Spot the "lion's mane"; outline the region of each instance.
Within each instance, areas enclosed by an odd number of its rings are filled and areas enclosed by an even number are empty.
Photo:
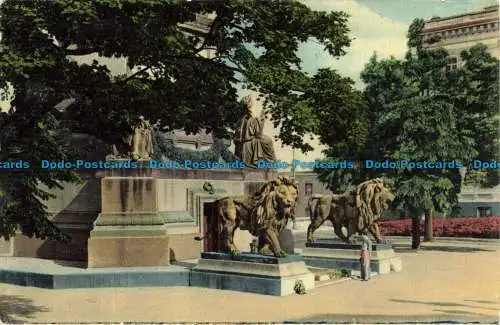
[[[390,190],[386,186],[383,179],[378,178],[376,179],[368,180],[358,185],[356,192],[356,206],[358,211],[357,216],[357,226],[359,231],[362,232],[372,225],[375,222],[380,220],[382,211],[384,210],[383,203],[386,198],[391,196]]]
[[[267,228],[271,226],[276,226],[276,221],[282,219],[283,217],[280,213],[281,211],[276,210],[277,202],[276,195],[277,197],[276,189],[281,186],[287,186],[294,187],[298,192],[298,182],[285,176],[279,176],[278,178],[267,183],[257,192],[252,196],[251,205],[252,205],[251,209],[252,211],[249,216],[249,225],[254,229],[260,229]],[[291,217],[292,219],[294,212],[293,212]]]

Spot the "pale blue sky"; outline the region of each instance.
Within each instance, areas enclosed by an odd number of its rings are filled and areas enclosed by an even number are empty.
[[[430,19],[435,15],[443,17],[448,16],[466,13],[471,11],[480,10],[485,7],[497,4],[496,0],[414,0],[356,0],[357,3],[370,9],[381,15],[397,21],[406,22],[411,22],[415,17],[426,19]]]
[[[497,4],[497,0],[448,0],[444,1],[438,0],[299,0],[314,10],[330,11],[335,10],[342,10],[351,15],[349,23],[350,29],[350,36],[355,39],[347,50],[347,54],[338,60],[325,53],[321,46],[310,42],[301,46],[299,50],[299,55],[303,60],[303,69],[312,74],[319,68],[326,67],[338,70],[341,75],[351,77],[356,83],[356,87],[362,89],[363,85],[359,77],[361,70],[375,51],[381,57],[393,56],[402,58],[407,50],[406,41],[406,33],[411,22],[415,18],[429,19],[436,15],[443,17],[481,10],[485,7]],[[314,151],[306,155],[296,151],[296,159],[308,161],[323,157],[322,150],[323,148],[316,139],[309,143],[315,147]],[[278,159],[288,161],[292,160],[292,149],[277,144],[276,150]],[[279,132],[268,124],[266,134],[275,135]]]
[[[339,60],[335,60],[325,53],[320,46],[311,42],[303,45],[300,49],[300,55],[303,60],[303,68],[310,73],[314,73],[318,68],[327,67],[338,69],[341,73],[354,79],[358,88],[362,87],[359,77],[360,72],[370,56],[376,51],[382,57],[393,55],[400,58],[406,50],[406,32],[410,23],[416,18],[430,19],[435,16],[445,17],[483,9],[484,7],[497,4],[497,0],[351,0],[300,0],[305,4],[315,10],[329,11],[334,10],[342,10],[351,15],[349,24],[351,31],[350,36],[355,38],[351,47],[347,49],[348,54]]]

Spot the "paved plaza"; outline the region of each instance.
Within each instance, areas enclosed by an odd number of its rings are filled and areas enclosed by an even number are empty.
[[[52,290],[0,284],[0,314],[4,322],[150,322],[268,322],[272,321],[281,322],[289,321],[300,322],[356,322],[465,321],[498,322],[500,314],[499,304],[500,284],[500,251],[498,242],[464,242],[460,241],[425,243],[423,249],[417,252],[411,251],[406,240],[399,240],[393,244],[403,262],[403,272],[374,277],[370,282],[362,282],[355,279],[314,289],[305,295],[280,297],[188,287],[71,289]]]

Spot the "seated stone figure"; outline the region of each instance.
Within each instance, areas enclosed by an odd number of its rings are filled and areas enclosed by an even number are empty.
[[[123,136],[120,143],[114,145],[113,154],[109,155],[106,159],[124,159],[145,160],[150,159],[153,152],[152,133],[152,127],[148,121],[141,117],[139,122],[132,132]]]
[[[242,120],[240,129],[239,136],[235,141],[235,155],[249,167],[256,168],[258,160],[271,161],[276,160],[273,141],[271,138],[263,134],[263,132],[265,117],[263,114],[259,117],[255,117],[253,114],[253,100],[251,96],[246,96],[244,100],[245,106],[245,115]]]

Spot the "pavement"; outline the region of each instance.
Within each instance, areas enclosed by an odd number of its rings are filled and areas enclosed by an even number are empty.
[[[279,297],[192,287],[67,289],[52,290],[0,284],[0,318],[5,322],[40,323],[101,322],[231,322],[314,322],[353,323],[465,322],[500,323],[500,248],[498,242],[480,243],[459,241],[424,243],[420,251],[411,251],[408,239],[392,242],[403,263],[403,272],[378,276],[367,282],[353,280],[314,289],[304,295]],[[297,234],[297,246],[301,247],[301,235]]]

